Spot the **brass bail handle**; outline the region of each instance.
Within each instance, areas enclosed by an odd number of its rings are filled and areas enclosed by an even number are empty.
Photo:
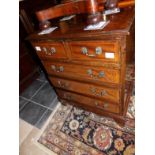
[[[62,66],[58,67],[54,65],[51,65],[51,69],[54,71],[59,72],[63,72],[64,71],[64,67]]]
[[[60,87],[64,88],[68,88],[69,84],[64,82],[64,84],[62,81],[58,80],[57,82]]]
[[[97,88],[93,87],[91,87],[90,90],[93,95],[98,96],[105,96],[107,94],[106,90],[97,91]]]
[[[91,76],[91,77],[95,79],[102,78],[106,75],[105,74],[104,71],[101,71],[97,74],[99,75],[95,75],[94,76],[93,71],[92,69],[88,69],[87,72],[87,74]]]
[[[91,57],[97,57],[95,56],[100,55],[104,52],[102,52],[102,47],[99,46],[95,48],[95,54],[89,54],[88,49],[86,47],[82,47],[81,49],[81,53],[84,55]]]
[[[103,103],[103,108],[105,108],[105,109],[109,107],[109,104],[107,103]],[[100,107],[99,103],[96,101],[95,100],[95,105],[99,107]]]

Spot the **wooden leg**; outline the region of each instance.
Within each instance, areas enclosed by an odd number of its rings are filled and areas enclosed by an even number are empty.
[[[119,126],[124,127],[125,125],[125,121],[124,117],[120,117],[119,119],[117,118],[118,119],[114,118],[114,119]]]

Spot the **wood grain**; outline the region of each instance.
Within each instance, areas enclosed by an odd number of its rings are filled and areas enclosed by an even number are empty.
[[[91,84],[87,83],[74,81],[72,80],[68,80],[60,78],[53,77],[49,77],[50,80],[54,87],[55,87],[67,90],[68,91],[70,91],[85,95],[96,98],[104,100],[106,100],[114,102],[116,104],[120,103],[119,102],[120,93],[119,95],[119,89],[115,88],[115,90],[113,87],[113,89],[106,87],[100,86],[94,85],[96,84]]]
[[[111,84],[109,83],[119,84],[120,82],[120,74],[119,70],[115,69],[110,69],[103,67],[82,66],[82,67],[79,65],[75,65],[67,63],[52,62],[48,62],[44,61],[43,63],[48,73],[48,74],[55,75],[61,77],[73,77],[77,79],[85,79],[85,80],[94,82],[95,81],[102,83],[102,82]],[[102,71],[104,74],[103,78],[102,76],[101,78],[99,75]],[[59,71],[61,66],[65,70],[61,71],[63,72]],[[89,71],[92,70],[92,75],[88,74],[88,70]],[[56,70],[52,69],[52,66],[55,66],[56,68]]]
[[[110,112],[115,113],[119,113],[119,105],[115,104],[111,104],[111,103],[105,101],[97,100],[96,99],[84,96],[69,92],[64,91],[57,89],[56,90],[57,92],[60,97],[64,99],[77,102],[77,103],[80,102],[80,104],[84,105],[82,106],[87,106],[91,107],[95,109],[101,109],[101,110]]]
[[[67,57],[67,55],[63,45],[63,43],[59,42],[31,42],[31,43],[35,50],[38,56],[42,59],[42,58],[45,59],[43,58],[47,59],[45,58],[54,59],[66,59]],[[35,48],[39,47],[42,50],[38,50]]]
[[[69,46],[71,51],[71,58],[74,60],[89,60],[93,61],[96,60],[104,62],[119,62],[119,46],[118,42],[114,41],[116,42],[109,41],[109,42],[100,41],[94,40],[96,41],[75,41],[69,42]],[[106,54],[108,53],[110,53],[114,54],[114,58],[106,58]],[[82,49],[83,47],[87,49],[88,51],[88,55],[82,53]],[[100,54],[96,54],[96,50],[97,48],[101,48],[102,49],[102,53]]]

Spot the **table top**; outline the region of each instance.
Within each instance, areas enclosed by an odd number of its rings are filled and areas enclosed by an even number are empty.
[[[75,18],[71,19],[70,21],[66,21],[60,22],[60,20],[57,21],[59,22],[53,22],[53,24],[51,20],[51,25],[54,26],[58,26],[58,28],[52,32],[48,34],[40,35],[38,35],[39,31],[37,31],[34,33],[28,36],[27,40],[40,39],[68,39],[81,38],[98,36],[109,35],[128,35],[129,33],[129,31],[134,20],[134,17],[135,11],[134,7],[129,7],[131,8],[126,8],[121,10],[120,13],[115,14],[111,15],[108,16],[109,21],[110,21],[108,25],[107,25],[101,30],[85,30],[83,29],[87,26],[86,19],[86,15],[84,14],[76,15]]]

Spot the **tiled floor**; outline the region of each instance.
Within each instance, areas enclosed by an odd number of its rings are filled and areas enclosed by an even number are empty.
[[[20,118],[34,126],[38,128],[41,128],[54,109],[56,106],[58,102],[56,94],[54,90],[42,72],[40,76],[40,77],[33,82],[21,95],[20,93],[19,102],[19,114]]]
[[[55,153],[44,147],[40,144],[37,141],[43,131],[51,118],[60,104],[60,102],[58,102],[57,97],[54,90],[48,81],[45,77],[43,73],[42,73],[40,77],[33,82],[19,97],[19,117],[20,115],[19,124],[19,139],[20,145],[19,154],[22,155],[56,155]]]
[[[47,124],[51,119],[53,116],[55,111],[53,111],[49,118],[48,118],[46,122],[42,128],[43,129],[39,129],[20,119],[19,123],[20,131],[20,142],[19,155],[56,155],[56,154],[39,143],[38,144],[38,140],[43,131],[47,125]]]

